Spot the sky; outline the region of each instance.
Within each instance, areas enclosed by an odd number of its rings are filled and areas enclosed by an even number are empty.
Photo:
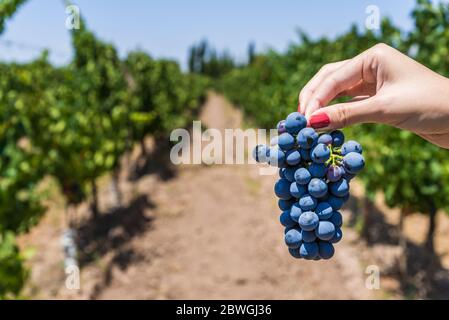
[[[412,26],[410,11],[414,6],[415,0],[347,0],[343,1],[327,0],[239,0],[192,0],[188,1],[176,0],[79,0],[74,2],[78,6],[88,25],[100,38],[114,44],[122,56],[133,49],[142,49],[156,57],[172,58],[178,60],[185,68],[188,48],[202,39],[208,39],[213,46],[220,50],[227,50],[238,59],[245,59],[249,42],[255,42],[257,51],[262,51],[271,48],[282,51],[290,42],[298,40],[296,29],[300,28],[314,38],[324,36],[333,37],[347,30],[353,22],[363,27],[367,17],[366,8],[370,5],[377,5],[382,17],[389,16],[396,25],[408,31]],[[72,53],[69,33],[65,26],[67,16],[62,0],[29,0],[12,19],[8,21],[5,32],[0,36],[0,61],[29,61],[37,56],[42,48],[48,48],[51,54],[50,59],[57,64],[63,64],[69,62]]]

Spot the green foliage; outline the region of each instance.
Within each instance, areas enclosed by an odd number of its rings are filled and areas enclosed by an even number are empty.
[[[98,39],[86,26],[85,22],[81,20],[81,29],[71,31],[74,54],[73,62],[64,67],[55,67],[48,62],[48,53],[44,51],[40,58],[28,64],[0,64],[0,298],[13,298],[19,295],[28,273],[23,264],[23,259],[15,243],[14,237],[24,232],[37,223],[45,212],[37,186],[44,176],[52,176],[57,180],[68,205],[76,205],[86,200],[93,182],[101,176],[119,168],[121,158],[136,140],[141,140],[148,134],[166,138],[172,129],[186,126],[198,112],[201,103],[205,96],[207,81],[201,76],[182,73],[177,63],[165,60],[154,60],[143,52],[132,53],[126,61],[121,61],[115,47]]]
[[[24,4],[27,0],[1,0],[0,3],[0,34],[4,33],[5,28],[5,24],[7,19],[13,16],[20,7],[20,6]]]
[[[380,42],[388,43],[405,53],[409,53],[419,61],[444,75],[449,75],[449,56],[447,52],[449,45],[449,5],[444,3],[434,5],[429,1],[419,1],[413,13],[416,28],[407,34],[392,25],[388,19],[383,20],[379,33],[361,32],[354,26],[346,33],[332,40],[325,38],[311,40],[305,33],[300,33],[300,43],[291,44],[284,54],[271,51],[256,56],[253,62],[244,68],[235,69],[223,78],[220,85],[221,90],[235,103],[241,107],[246,115],[260,126],[267,128],[273,127],[277,119],[285,118],[287,114],[296,110],[300,88],[325,64],[350,58]],[[361,176],[369,196],[373,196],[375,192],[382,191],[389,206],[426,213],[435,208],[449,210],[449,168],[448,151],[436,147],[409,132],[404,132],[397,129],[379,125],[359,125],[345,130],[349,137],[354,137],[363,144],[368,167]]]

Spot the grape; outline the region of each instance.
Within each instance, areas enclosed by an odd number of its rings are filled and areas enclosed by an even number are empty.
[[[338,243],[342,238],[342,230],[338,227],[336,227],[335,232],[333,238],[328,241],[331,243]]]
[[[321,178],[325,177],[327,169],[325,165],[323,164],[312,163],[309,167],[308,169],[312,176],[313,177],[317,178]]]
[[[361,154],[362,154],[363,151],[361,145],[357,142],[353,140],[350,140],[343,144],[341,150],[341,155],[344,156],[349,153],[351,152],[355,152]]]
[[[284,173],[286,168],[280,168],[279,171],[279,177],[282,179],[286,179],[285,177],[285,173]]]
[[[318,225],[319,223],[319,219],[317,215],[313,212],[309,211],[307,212],[303,212],[300,216],[298,221],[301,228],[306,231],[311,231],[315,229]]]
[[[269,158],[268,162],[271,166],[272,165],[280,167],[284,167],[285,165],[285,154],[282,150],[275,148],[270,148],[269,153]]]
[[[336,131],[331,132],[331,134],[333,141],[332,143],[333,147],[340,147],[343,145],[345,138],[343,132],[339,130],[334,130]]]
[[[300,185],[295,182],[292,182],[290,186],[290,195],[295,198],[301,198],[303,195],[307,194],[307,190],[305,187],[305,186]]]
[[[286,153],[286,161],[288,165],[294,166],[299,164],[301,160],[301,158],[300,154],[298,150],[291,150]]]
[[[310,181],[312,177],[309,171],[305,168],[300,168],[295,171],[294,176],[296,182],[301,185],[307,185]]]
[[[311,151],[306,149],[300,148],[299,150],[301,157],[302,160],[305,161],[311,161],[310,152]]]
[[[295,144],[295,139],[291,134],[287,133],[284,133],[278,136],[278,142],[279,148],[280,148],[285,151],[287,151],[293,148]]]
[[[332,215],[334,210],[328,202],[319,202],[315,210],[315,212],[318,216],[320,220],[322,220],[329,219]]]
[[[318,163],[325,163],[330,157],[330,150],[328,146],[324,144],[319,144],[315,147],[314,147],[311,153],[311,158],[313,162]]]
[[[296,169],[291,167],[287,167],[289,168],[282,168],[284,169],[283,174],[285,179],[286,179],[290,182],[294,182],[295,180],[294,176]]]
[[[346,154],[343,159],[343,163],[346,171],[352,174],[356,174],[361,171],[364,167],[365,163],[364,157],[360,154],[355,152],[351,152],[347,154]]]
[[[318,138],[318,134],[316,132],[313,128],[308,127],[303,129],[298,133],[297,137],[297,141],[299,146],[304,149],[309,149],[313,147],[317,142]]]
[[[329,221],[320,221],[315,231],[316,236],[321,240],[325,240],[326,241],[332,239],[335,233],[335,227],[333,223]]]
[[[332,165],[327,169],[327,173],[326,175],[327,179],[331,182],[335,182],[339,180],[343,177],[343,175],[345,172],[343,168],[339,166],[336,166]]]
[[[301,244],[300,249],[300,256],[306,259],[314,259],[319,253],[319,248],[317,243],[315,242],[305,243],[305,242]]]
[[[306,119],[303,115],[298,112],[293,112],[287,116],[285,123],[285,127],[287,131],[288,132],[292,134],[296,134],[301,130],[306,127],[307,123]]]
[[[288,200],[291,198],[290,189],[290,184],[291,184],[288,180],[284,179],[280,179],[275,185],[274,190],[277,197],[284,200]]]
[[[288,250],[291,256],[297,259],[298,259],[302,258],[300,254],[300,253],[299,249],[297,249],[289,248]]]
[[[317,142],[320,144],[321,143],[327,145],[331,145],[333,141],[332,136],[329,134],[324,134],[320,135]]]
[[[329,259],[333,257],[335,252],[334,245],[342,240],[342,231],[343,217],[339,211],[349,199],[349,182],[366,166],[362,153],[362,147],[358,142],[351,140],[346,142],[342,131],[337,130],[319,135],[314,129],[307,127],[305,117],[296,112],[289,115],[286,120],[281,121],[276,125],[279,136],[271,141],[272,147],[259,145],[253,150],[253,156],[257,162],[266,163],[279,167],[279,178],[274,187],[275,194],[279,198],[278,205],[282,212],[279,219],[284,228],[284,239],[291,256],[298,259],[314,260]]]
[[[296,203],[296,201],[292,199],[291,200],[287,200],[279,199],[278,202],[278,207],[283,211],[291,210],[292,206]]]
[[[268,154],[269,150],[267,146],[265,145],[257,145],[253,151],[253,158],[258,162],[267,162],[268,160]]]
[[[316,240],[316,236],[314,231],[310,231],[302,230],[301,233],[303,242],[314,242]]]
[[[278,133],[278,134],[282,134],[286,132],[287,132],[285,126],[285,120],[280,120],[282,121],[279,121],[276,127],[277,127]]]
[[[346,179],[342,179],[336,182],[333,182],[329,184],[329,189],[332,194],[338,197],[343,197],[349,193],[349,185]]]
[[[315,209],[317,205],[317,201],[315,198],[308,194],[304,194],[306,195],[301,196],[299,200],[299,204],[300,208],[304,211],[310,211]]]
[[[299,219],[299,218],[302,213],[302,209],[300,208],[298,203],[294,203],[291,207],[290,211],[290,215],[291,219],[298,223]]]
[[[310,195],[316,198],[318,198],[322,197],[327,194],[328,190],[328,187],[326,183],[322,180],[317,178],[313,178],[308,185],[308,191]]]
[[[344,202],[343,198],[336,197],[331,195],[327,200],[327,201],[331,206],[334,211],[341,209],[344,204]]]
[[[285,235],[285,241],[286,245],[290,248],[298,248],[301,246],[302,242],[302,235],[300,230],[296,229],[290,229]]]
[[[279,219],[280,219],[281,224],[285,227],[294,227],[298,224],[296,222],[291,219],[290,215],[290,211],[286,211],[282,212]]]
[[[335,227],[340,228],[341,228],[343,222],[343,218],[340,212],[336,211],[332,214],[332,215],[327,221],[331,222]]]
[[[328,242],[324,241],[320,241],[318,245],[319,247],[319,255],[321,258],[326,260],[332,258],[335,252],[335,250],[332,244]]]

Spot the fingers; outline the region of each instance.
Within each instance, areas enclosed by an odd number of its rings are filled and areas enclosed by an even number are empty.
[[[319,84],[308,99],[307,103],[304,107],[304,113],[307,119],[317,110],[327,104],[338,96],[344,94],[365,95],[363,94],[374,95],[376,88],[377,60],[374,53],[380,50],[368,50],[352,59],[347,61],[331,71],[326,73],[326,77]]]
[[[314,92],[328,75],[329,75],[348,61],[346,60],[337,62],[324,65],[306,85],[302,89],[299,95],[299,105],[298,112],[305,114],[306,107],[309,102],[310,98]]]
[[[369,98],[363,99],[352,102],[337,104],[322,108],[314,112],[309,119],[310,126],[316,129],[325,130],[332,130],[341,128],[358,123],[378,123],[385,122],[385,115],[380,104],[374,96]]]

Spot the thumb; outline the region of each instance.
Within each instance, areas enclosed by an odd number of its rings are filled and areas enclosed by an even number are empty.
[[[313,113],[310,117],[309,124],[312,128],[317,129],[326,130],[337,129],[359,123],[377,123],[382,122],[383,112],[381,112],[379,105],[374,97],[371,97],[363,100],[345,103],[336,104],[321,108]]]

